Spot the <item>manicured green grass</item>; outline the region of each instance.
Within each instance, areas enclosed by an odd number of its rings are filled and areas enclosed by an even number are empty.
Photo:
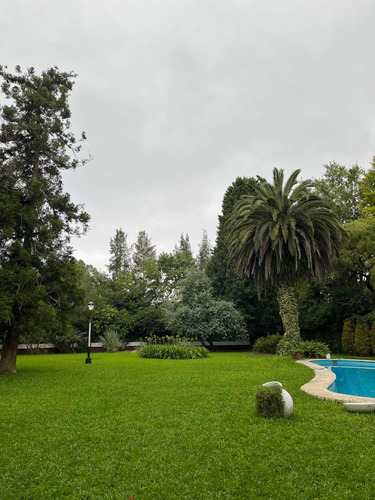
[[[245,357],[245,353],[213,353],[209,358],[197,360],[154,360],[138,358],[135,354],[126,352],[113,354],[93,354],[93,365],[84,365],[85,355],[21,356],[18,361],[19,375],[0,379],[0,499],[130,499],[138,500],[187,499],[312,499],[373,498],[375,494],[374,478],[375,456],[373,449],[375,415],[347,414],[340,403],[319,400],[300,391],[300,386],[312,378],[314,372],[290,360],[271,356]],[[261,383],[279,379],[294,398],[295,411],[290,420],[263,420],[255,416],[255,393]]]

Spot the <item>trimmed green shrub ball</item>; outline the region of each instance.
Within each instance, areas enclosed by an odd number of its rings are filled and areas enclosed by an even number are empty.
[[[256,396],[256,413],[258,417],[265,418],[284,418],[284,403],[282,397],[282,386],[263,386],[258,389]]]

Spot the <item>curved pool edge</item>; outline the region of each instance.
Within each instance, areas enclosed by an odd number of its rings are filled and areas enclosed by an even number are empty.
[[[375,398],[369,397],[362,397],[332,392],[327,388],[336,380],[336,376],[332,371],[327,368],[312,363],[310,362],[316,360],[300,360],[296,362],[303,365],[311,369],[315,372],[315,377],[310,381],[303,385],[300,389],[309,394],[315,396],[321,399],[333,400],[342,402],[375,403]]]

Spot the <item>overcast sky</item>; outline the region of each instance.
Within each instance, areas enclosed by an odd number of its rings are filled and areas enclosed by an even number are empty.
[[[188,233],[195,253],[205,228],[213,244],[224,192],[237,177],[261,175],[270,178],[273,167],[283,168],[288,173],[301,167],[303,178],[320,177],[324,171],[323,165],[333,160],[348,166],[357,163],[367,169],[375,151],[375,2],[370,0],[27,0],[2,0],[0,10],[0,37],[1,63],[12,69],[18,64],[23,68],[33,66],[39,71],[56,65],[63,71],[74,70],[78,75],[71,99],[72,125],[78,136],[83,129],[88,135],[84,151],[94,157],[88,165],[65,176],[65,186],[75,202],[82,202],[92,216],[88,235],[73,241],[77,257],[104,270],[109,258],[109,240],[120,227],[127,232],[129,244],[134,242],[140,229],[148,233],[159,252],[172,251],[182,232]]]

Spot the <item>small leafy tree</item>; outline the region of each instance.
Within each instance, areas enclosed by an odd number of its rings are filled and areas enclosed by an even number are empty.
[[[183,335],[190,338],[198,338],[204,344],[205,340],[212,345],[213,340],[234,340],[246,338],[246,329],[241,313],[235,309],[232,303],[221,300],[214,299],[210,281],[203,271],[192,269],[180,283],[177,301],[171,305],[167,318],[167,326],[173,333]]]
[[[361,320],[356,324],[355,335],[355,349],[357,354],[361,356],[368,356],[371,351],[371,347],[370,334],[368,326],[366,322]]]

